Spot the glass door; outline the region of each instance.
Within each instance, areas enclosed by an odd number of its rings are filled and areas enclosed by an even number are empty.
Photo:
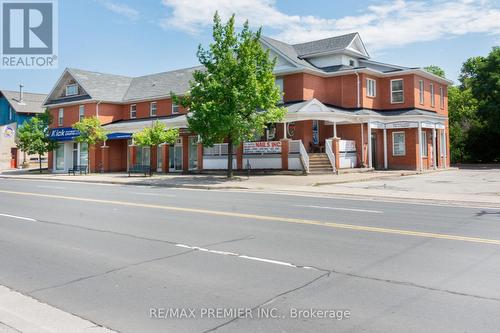
[[[58,144],[56,149],[55,152],[55,162],[56,170],[64,170],[65,162],[64,149],[65,147],[64,143],[59,143],[61,144]]]
[[[182,166],[183,168],[182,161],[182,145],[175,145],[174,150],[174,170],[177,171],[182,171]]]

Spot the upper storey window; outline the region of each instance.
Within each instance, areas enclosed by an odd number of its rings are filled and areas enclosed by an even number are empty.
[[[435,107],[435,95],[434,84],[431,83],[430,86],[430,99],[431,107]]]
[[[423,80],[419,80],[419,100],[420,104],[424,105],[424,82]]]
[[[178,104],[173,102],[172,105],[172,114],[176,114],[180,112],[180,109]]]
[[[368,79],[366,80],[367,92],[367,97],[376,97],[376,81],[373,79]]]
[[[283,78],[277,78],[275,81],[275,82],[279,89],[280,93],[280,102],[283,102],[284,84]]]
[[[76,84],[70,84],[66,86],[66,96],[70,96],[77,95],[78,93],[78,85]]]
[[[403,103],[404,101],[403,80],[404,79],[395,79],[390,81],[391,87],[391,103]]]

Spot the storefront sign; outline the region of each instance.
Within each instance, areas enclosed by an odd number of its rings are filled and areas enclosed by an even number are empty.
[[[246,154],[267,154],[274,153],[278,154],[281,153],[281,141],[264,141],[260,142],[245,142],[243,146],[243,153]]]
[[[66,128],[56,128],[51,130],[49,134],[49,138],[55,141],[70,141],[74,139],[76,137],[80,135],[79,131],[70,127]]]
[[[385,124],[378,122],[374,122],[372,123],[371,124],[371,128],[374,129],[385,129]]]
[[[353,140],[340,140],[339,143],[339,151],[342,152],[356,152],[356,142]]]
[[[128,139],[132,138],[132,134],[130,133],[122,133],[116,132],[118,133],[113,133],[107,134],[107,138],[108,140],[121,139]]]
[[[15,133],[15,129],[10,126],[5,126],[3,130],[3,134],[5,138],[10,138],[14,137]]]

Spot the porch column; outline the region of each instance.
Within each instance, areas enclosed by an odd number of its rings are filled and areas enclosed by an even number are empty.
[[[157,170],[158,164],[157,166],[158,158],[157,154],[158,150],[156,145],[151,147],[150,148],[150,168],[156,172],[157,172]]]
[[[433,128],[432,133],[432,147],[433,155],[432,153],[433,161],[433,168],[436,169],[437,169],[437,160],[438,156],[436,146],[437,135],[436,134],[436,130],[437,129]]]
[[[101,154],[102,166],[102,170],[103,172],[107,172],[110,171],[109,160],[109,146],[106,146],[106,142],[105,141],[103,146],[101,146]]]
[[[360,146],[361,152],[361,160],[360,162],[362,168],[365,164],[364,153],[364,127],[362,121],[361,123],[361,148]]]
[[[287,122],[285,122],[287,121],[283,122],[283,139],[287,139]]]
[[[337,138],[337,126],[336,122],[333,122],[333,137],[336,138]]]
[[[384,147],[383,151],[384,155],[384,169],[388,169],[388,164],[387,147],[387,130],[385,127],[383,130],[383,143]]]
[[[422,148],[422,125],[420,121],[418,123],[418,152],[417,154],[418,158],[417,165],[417,169],[422,172],[423,171],[423,167]]]
[[[368,151],[368,167],[371,168],[373,167],[372,158],[372,149],[371,130],[371,123],[372,122],[368,121],[367,126],[367,132],[368,138],[367,136],[368,143],[367,147]]]

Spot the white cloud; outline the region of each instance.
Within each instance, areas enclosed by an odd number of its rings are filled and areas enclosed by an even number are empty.
[[[254,27],[262,26],[276,32],[273,37],[290,42],[299,42],[329,37],[355,31],[359,32],[370,50],[401,46],[422,41],[430,41],[472,33],[500,34],[500,6],[493,0],[443,0],[414,1],[394,0],[368,6],[364,12],[358,15],[348,16],[333,19],[316,16],[308,16],[288,15],[278,10],[274,0],[161,0],[170,13],[159,23],[164,29],[174,28],[194,34],[211,27],[213,14],[218,10],[223,19],[227,19],[231,14],[235,13],[239,27],[247,18]]]
[[[126,18],[131,21],[135,21],[139,19],[140,15],[139,11],[124,3],[108,0],[96,0],[97,2],[107,9],[117,14]]]

